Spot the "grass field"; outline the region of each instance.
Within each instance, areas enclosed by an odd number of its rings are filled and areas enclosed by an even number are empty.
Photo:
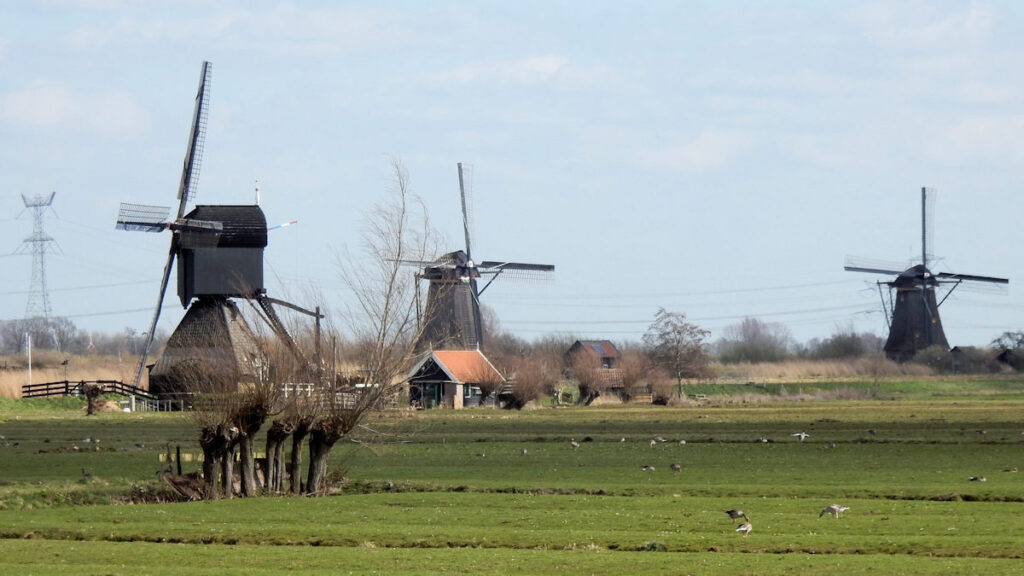
[[[160,493],[158,456],[169,445],[196,452],[194,428],[181,415],[112,413],[85,418],[77,401],[0,401],[0,573],[37,574],[511,574],[817,574],[828,570],[841,574],[1024,574],[1024,474],[1008,471],[1024,467],[1024,383],[1004,380],[989,382],[891,383],[873,399],[841,400],[780,399],[743,403],[741,390],[683,407],[623,406],[546,409],[513,413],[488,409],[384,414],[370,419],[355,441],[339,446],[332,465],[345,476],[335,495],[322,498],[273,497],[211,502],[129,504]],[[739,536],[724,509],[744,508],[754,527],[748,538]],[[818,516],[832,502],[851,507],[839,519]],[[802,431],[811,435],[802,444],[790,434]]]

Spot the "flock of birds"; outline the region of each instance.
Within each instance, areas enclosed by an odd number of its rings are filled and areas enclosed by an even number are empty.
[[[733,525],[741,518],[745,521],[734,530],[737,532],[742,532],[743,537],[748,536],[753,528],[752,524],[744,511],[740,509],[732,509],[724,511],[732,520]],[[831,504],[823,509],[819,514],[819,518],[827,514],[831,515],[837,520],[841,513],[851,508],[847,506],[836,504]]]

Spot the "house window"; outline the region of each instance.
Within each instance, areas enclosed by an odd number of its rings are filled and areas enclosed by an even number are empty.
[[[606,369],[611,369],[613,364],[613,359],[609,357],[604,357],[606,358],[602,358],[602,367]]]
[[[467,384],[468,385],[464,385],[464,397],[469,399],[472,395],[472,386]]]

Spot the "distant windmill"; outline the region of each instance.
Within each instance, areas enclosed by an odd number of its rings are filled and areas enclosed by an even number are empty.
[[[425,311],[421,317],[421,333],[416,345],[416,350],[437,349],[480,349],[483,345],[483,331],[478,297],[501,275],[523,278],[548,279],[554,271],[554,265],[496,261],[475,262],[472,258],[471,245],[471,183],[467,183],[469,168],[458,162],[458,171],[465,245],[465,249],[450,252],[431,262],[407,261],[403,263],[423,268],[417,275],[417,280],[427,280],[429,284]],[[478,287],[478,279],[490,276],[482,288]]]
[[[153,232],[172,231],[170,246],[152,320],[136,376],[136,386],[141,379],[152,344],[173,264],[177,257],[178,293],[182,306],[189,309],[170,338],[164,353],[151,372],[151,390],[158,393],[176,393],[177,366],[200,357],[217,360],[227,370],[250,374],[255,367],[242,365],[259,363],[260,351],[255,337],[231,298],[236,297],[255,301],[263,311],[263,318],[283,342],[301,359],[301,354],[271,304],[281,304],[300,312],[320,318],[319,314],[267,296],[263,282],[263,251],[267,244],[268,226],[263,212],[258,205],[199,205],[186,215],[187,205],[195,196],[207,122],[211,69],[210,62],[203,62],[187,150],[178,191],[178,209],[175,219],[168,221],[170,208],[125,203],[121,205],[116,227],[123,230]]]
[[[928,205],[929,189],[921,188],[922,254],[921,263],[902,271],[886,267],[863,264],[849,257],[844,270],[897,276],[893,280],[877,282],[889,325],[889,334],[884,349],[889,358],[901,362],[910,359],[916,352],[934,345],[949,348],[940,319],[938,309],[955,288],[965,281],[970,282],[1008,284],[1008,279],[1003,278],[946,272],[932,272],[929,268],[928,241],[930,232]],[[947,285],[948,289],[940,301],[936,297],[936,289],[942,285]],[[881,285],[889,286],[889,299],[887,303]]]

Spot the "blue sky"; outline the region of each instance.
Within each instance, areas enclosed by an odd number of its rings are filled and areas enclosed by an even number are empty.
[[[337,310],[347,301],[336,255],[358,248],[360,222],[389,189],[389,157],[401,158],[434,223],[456,248],[462,246],[456,162],[474,168],[475,258],[556,264],[555,281],[546,284],[496,283],[484,296],[507,330],[529,339],[555,332],[638,341],[659,306],[684,313],[717,336],[747,315],[787,325],[797,340],[828,336],[839,326],[886,333],[874,276],[843,272],[844,257],[852,254],[906,264],[920,253],[919,196],[922,185],[938,190],[934,221],[936,269],[1011,278],[1009,293],[956,291],[940,309],[950,344],[985,344],[1004,331],[1024,329],[1020,184],[1024,155],[1024,9],[1016,2],[647,2],[643,3],[457,2],[154,2],[97,0],[0,3],[0,253],[15,252],[33,228],[20,196],[58,192],[45,226],[60,248],[46,262],[52,310],[87,330],[148,329],[168,238],[114,230],[120,201],[173,205],[201,61],[213,61],[212,102],[198,195],[199,203],[250,203],[257,178],[269,224],[298,219],[300,224],[271,233],[266,259],[269,292],[301,303],[314,290]],[[0,319],[21,318],[29,295],[31,257],[0,258]],[[183,313],[171,293],[160,326],[170,332]]]

